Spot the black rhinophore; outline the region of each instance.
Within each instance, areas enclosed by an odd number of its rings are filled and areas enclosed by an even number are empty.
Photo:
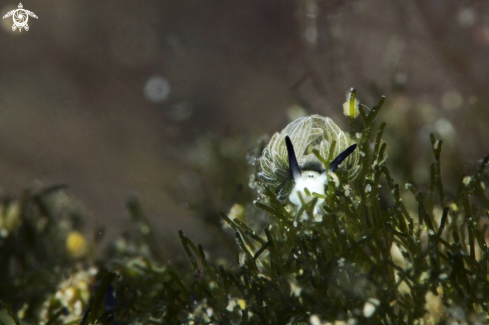
[[[290,170],[290,174],[293,180],[295,180],[301,176],[301,171],[299,166],[297,160],[295,153],[294,148],[290,139],[287,135],[285,138],[288,154],[289,166]]]
[[[357,145],[358,144],[354,144],[352,145],[342,152],[330,163],[330,167],[329,170],[333,172],[334,172],[343,161],[356,149]]]

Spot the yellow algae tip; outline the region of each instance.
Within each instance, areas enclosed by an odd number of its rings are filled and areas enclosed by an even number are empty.
[[[346,100],[344,104],[343,105],[343,112],[345,116],[356,118],[359,114],[360,113],[359,109],[360,101],[353,96],[352,95],[352,90],[351,90],[347,92],[346,96]]]
[[[243,299],[238,299],[238,304],[242,310],[245,310],[246,308],[246,301]]]
[[[79,232],[75,231],[71,231],[68,235],[66,239],[66,247],[69,253],[72,257],[77,258],[84,256],[87,253],[88,249],[88,245],[86,240],[83,235]]]

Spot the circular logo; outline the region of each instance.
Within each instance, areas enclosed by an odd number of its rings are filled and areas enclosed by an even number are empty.
[[[16,27],[23,27],[27,24],[28,18],[28,16],[25,10],[21,9],[17,9],[13,16],[14,24],[18,26]]]

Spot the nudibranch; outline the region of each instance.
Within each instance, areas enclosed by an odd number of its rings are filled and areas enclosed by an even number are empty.
[[[287,199],[294,205],[301,206],[301,197],[304,202],[312,201],[313,196],[306,194],[305,187],[309,193],[316,193],[324,196],[328,178],[327,173],[335,171],[339,165],[346,171],[348,180],[354,179],[360,171],[360,154],[356,147],[355,141],[335,124],[332,119],[318,115],[298,118],[285,127],[280,133],[275,133],[268,144],[264,149],[259,161],[260,169],[258,176],[262,185],[273,186],[276,190],[277,198],[283,201]],[[326,159],[331,156],[336,158],[331,160],[328,169],[312,151],[316,149],[320,156]],[[331,151],[333,143],[335,143],[333,150]]]

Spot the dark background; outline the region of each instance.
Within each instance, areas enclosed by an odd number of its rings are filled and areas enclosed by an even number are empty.
[[[378,120],[387,121],[388,165],[398,183],[411,182],[420,187],[427,186],[431,157],[429,132],[444,140],[442,157],[443,175],[448,184],[456,184],[461,176],[473,171],[479,159],[489,152],[488,108],[489,64],[489,1],[437,0],[364,1],[288,0],[199,0],[129,1],[45,0],[23,2],[24,8],[33,11],[40,19],[29,18],[30,31],[12,31],[12,17],[1,20],[0,43],[0,182],[3,195],[17,197],[23,188],[37,189],[57,183],[66,183],[72,201],[80,200],[86,207],[87,231],[101,225],[108,229],[108,241],[130,225],[125,199],[132,194],[138,195],[160,241],[170,251],[179,246],[177,230],[182,229],[197,242],[209,243],[212,232],[203,224],[218,224],[218,211],[227,212],[234,203],[244,199],[238,184],[247,189],[249,171],[245,157],[260,136],[282,130],[295,113],[328,115],[344,128],[347,124],[341,112],[346,90],[355,86],[359,99],[368,106],[374,105],[382,95],[388,96],[386,105]],[[1,0],[0,16],[17,7],[18,3]]]

